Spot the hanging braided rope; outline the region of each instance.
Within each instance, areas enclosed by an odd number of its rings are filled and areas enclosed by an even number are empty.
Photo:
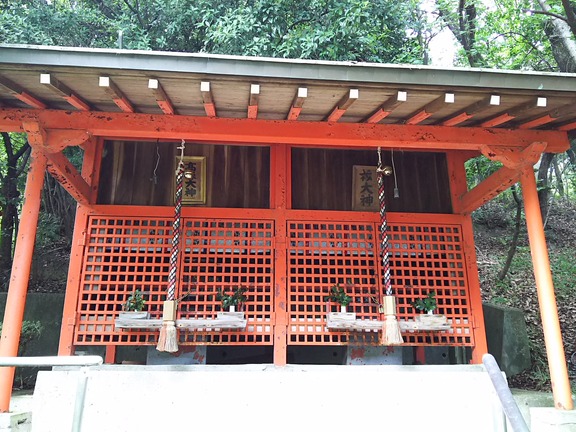
[[[378,149],[378,164],[377,168],[379,192],[378,195],[380,207],[380,233],[381,241],[382,261],[384,277],[383,283],[385,295],[392,295],[392,290],[390,274],[389,253],[388,228],[386,214],[384,182],[384,173],[385,171],[382,165],[381,152],[379,147]]]
[[[183,161],[185,145],[183,140],[181,147],[177,147],[181,152],[177,168],[175,172],[176,180],[176,187],[173,226],[172,233],[173,231],[168,282],[167,300],[174,300],[175,298],[177,273],[181,230],[181,218],[182,200],[184,177],[184,163]]]
[[[381,148],[378,148],[378,164],[377,168],[379,192],[380,216],[380,231],[382,260],[384,296],[383,301],[384,319],[382,340],[384,345],[395,345],[403,343],[401,334],[399,324],[396,318],[396,303],[392,288],[390,270],[390,255],[388,233],[388,227],[386,214],[384,176],[391,174],[389,167],[382,167]]]
[[[181,230],[181,215],[184,177],[185,170],[183,158],[184,158],[185,142],[186,141],[182,140],[181,146],[177,148],[180,152],[180,156],[175,173],[176,181],[176,186],[174,216],[172,228],[172,242],[168,280],[168,286],[166,298],[163,308],[163,324],[161,328],[157,346],[157,350],[161,351],[172,352],[178,351],[177,337],[177,333],[175,325],[176,311],[177,306],[175,296],[176,291]]]

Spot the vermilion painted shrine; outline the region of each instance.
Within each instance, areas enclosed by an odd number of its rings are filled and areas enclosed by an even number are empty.
[[[369,324],[383,318],[375,299],[382,299],[382,257],[374,178],[365,174],[376,166],[378,147],[394,174],[385,178],[392,283],[405,347],[446,346],[468,347],[475,364],[487,350],[470,213],[513,184],[521,181],[556,407],[571,409],[572,403],[533,169],[542,152],[564,152],[568,147],[567,133],[576,128],[574,75],[253,58],[209,55],[0,45],[0,131],[26,132],[33,151],[4,324],[0,356],[16,355],[44,174],[49,171],[78,202],[59,353],[66,356],[83,346],[106,346],[106,362],[115,362],[117,347],[157,345],[170,264],[177,147],[185,142],[185,158],[198,173],[182,207],[177,274],[178,346],[270,346],[275,365],[286,365],[291,346],[380,345],[381,332]],[[220,310],[215,292],[246,286],[245,328],[196,327],[189,323],[216,319]],[[327,326],[327,295],[334,284],[345,286],[352,299],[349,308],[364,327],[332,329]],[[410,326],[416,312],[410,303],[434,290],[441,312],[450,325],[444,330],[422,330]],[[114,326],[123,304],[136,289],[144,293],[151,324],[136,329]],[[473,189],[467,190],[464,162],[480,154],[502,163],[502,168]],[[79,173],[62,152],[67,146],[80,146],[84,152],[83,168]],[[1,410],[6,410],[14,370],[2,368]]]

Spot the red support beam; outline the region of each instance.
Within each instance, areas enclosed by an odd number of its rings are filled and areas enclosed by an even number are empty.
[[[80,175],[76,169],[68,159],[60,152],[58,153],[47,153],[48,161],[48,171],[77,202],[86,205],[90,203],[91,189],[89,185]]]
[[[28,173],[21,215],[13,261],[3,322],[2,332],[0,338],[0,357],[12,357],[17,356],[23,319],[35,241],[43,185],[46,166],[46,157],[38,151],[33,151],[30,169]],[[0,412],[7,412],[9,408],[15,369],[11,367],[0,367]]]
[[[525,214],[539,304],[545,343],[555,407],[564,410],[572,410],[573,406],[570,383],[567,370],[566,359],[564,350],[550,265],[539,202],[535,177],[532,167],[527,167],[522,173],[521,180]]]
[[[0,108],[0,129],[11,132],[23,130],[22,122],[38,121],[47,129],[66,129],[87,131],[93,135],[121,139],[145,139],[194,140],[208,142],[228,142],[254,144],[284,143],[293,145],[358,148],[398,148],[429,151],[464,150],[479,150],[483,145],[524,148],[536,141],[547,142],[547,151],[555,153],[567,151],[569,142],[565,131],[492,129],[475,127],[459,128],[432,126],[355,123],[299,122],[284,120],[259,120],[256,128],[254,120],[213,118],[174,115],[174,116],[128,113],[75,112],[51,110],[41,111]]]
[[[484,180],[474,188],[464,194],[460,199],[459,209],[462,214],[469,214],[507,189],[519,180],[520,174],[517,170],[503,167]]]

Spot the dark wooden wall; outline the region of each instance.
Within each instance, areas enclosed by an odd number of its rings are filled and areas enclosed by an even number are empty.
[[[378,161],[377,151],[363,150],[342,150],[294,148],[292,152],[293,173],[292,184],[293,209],[343,210],[352,210],[352,174],[354,165],[376,166]],[[399,198],[393,198],[394,176],[385,177],[386,210],[400,212],[433,213],[451,213],[451,201],[445,153],[437,153],[394,151],[394,157],[399,193]],[[391,151],[382,152],[383,164],[392,166]]]
[[[174,176],[178,143],[134,142],[111,141],[106,143],[102,164],[98,204],[173,206]],[[187,143],[185,156],[206,156],[206,185],[207,189],[206,206],[211,207],[242,208],[269,208],[270,182],[270,151],[268,147],[248,146],[210,145]]]
[[[102,164],[98,204],[173,206],[174,189],[173,183],[178,143],[134,142],[111,141],[106,143]],[[270,182],[270,151],[269,147],[196,144],[187,143],[185,155],[190,156],[206,156],[207,207],[227,208],[269,208]],[[378,160],[376,150],[347,150],[300,148],[292,148],[292,209],[330,210],[352,210],[352,174],[354,165],[376,166]],[[420,152],[395,151],[393,155],[400,198],[393,198],[394,176],[385,177],[387,210],[401,212],[436,213],[451,213],[451,204],[448,175],[445,154]],[[387,151],[382,153],[384,165],[392,165],[391,152]]]

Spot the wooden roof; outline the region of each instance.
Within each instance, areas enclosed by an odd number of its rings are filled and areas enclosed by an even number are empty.
[[[10,45],[0,45],[0,108],[43,108],[68,111],[121,112],[227,118],[247,118],[320,122],[401,124],[518,129],[543,129],[569,131],[576,128],[576,74],[542,73],[472,69],[441,69],[419,66],[369,64],[349,62],[328,62],[159,52]]]

